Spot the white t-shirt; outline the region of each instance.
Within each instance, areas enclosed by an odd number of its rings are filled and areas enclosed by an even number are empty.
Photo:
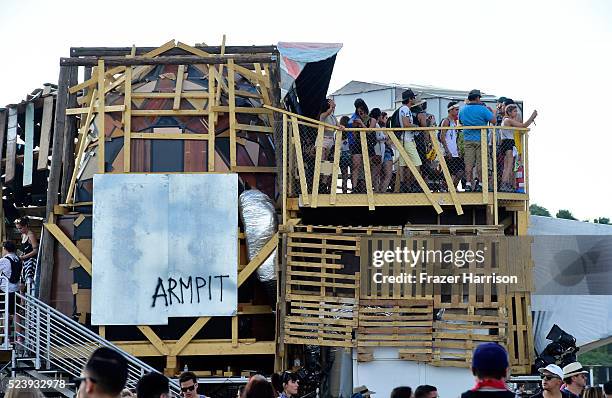
[[[11,256],[14,260],[18,260],[18,257],[12,253],[0,259],[0,275],[4,275],[7,279],[11,277],[12,271],[11,262],[5,257]],[[2,278],[0,284],[0,290],[6,293],[6,284],[8,283],[8,292],[15,292],[19,290],[19,284],[14,284],[9,282],[7,280]]]
[[[445,131],[445,135],[446,145],[452,157],[459,157],[458,151],[457,142],[457,131],[454,129],[450,129]],[[451,119],[447,119],[450,127],[456,127],[455,121]]]
[[[408,106],[403,104],[399,111],[399,123],[401,127],[414,127],[412,126],[404,126],[403,123],[403,117],[404,117],[408,118],[411,124],[414,124],[412,114]],[[403,140],[406,141],[414,141],[414,132],[412,131],[405,131],[403,134]]]

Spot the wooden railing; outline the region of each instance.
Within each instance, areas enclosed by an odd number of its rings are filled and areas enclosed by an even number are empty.
[[[299,205],[305,207],[338,206],[368,206],[372,211],[377,206],[432,205],[438,214],[443,211],[442,205],[453,205],[458,215],[464,214],[461,206],[479,204],[493,205],[497,221],[497,204],[500,199],[525,201],[528,197],[528,128],[489,126],[423,127],[401,128],[348,128],[344,129],[280,109],[263,106],[283,114],[283,150],[286,154],[283,167],[284,198],[299,198]],[[464,166],[462,155],[450,164],[442,154],[438,133],[454,129],[462,138],[463,130],[480,130],[480,161],[474,168],[481,171],[474,177],[480,181],[481,188],[467,192],[464,184],[459,190],[457,165]],[[362,167],[358,172],[363,174],[365,185],[360,192],[352,181],[350,189],[343,190],[340,186],[341,150],[343,135],[355,134],[362,155]],[[380,177],[373,173],[372,159],[368,142],[377,133],[384,134],[387,145],[391,145],[394,151],[393,176],[389,185],[378,191],[373,182]],[[513,189],[499,189],[503,165],[499,165],[499,158],[505,155],[498,150],[498,133],[502,130],[513,131],[517,156],[513,158],[512,169],[508,171]],[[398,137],[403,132],[418,132],[427,146],[429,154],[428,165],[419,170]],[[325,157],[324,134],[334,133],[333,149]],[[414,181],[410,187],[403,180],[408,170]],[[428,174],[431,164],[435,164],[435,178]],[[321,188],[324,178],[329,186]],[[398,167],[399,160],[406,169]]]

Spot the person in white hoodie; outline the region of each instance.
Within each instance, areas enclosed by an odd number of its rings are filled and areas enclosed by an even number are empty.
[[[14,242],[10,241],[5,241],[2,245],[2,258],[0,258],[0,276],[5,276],[0,279],[0,289],[3,294],[8,292],[8,299],[9,313],[14,323],[15,305],[15,294],[19,289],[19,284],[21,276],[22,262],[16,254],[16,246]]]

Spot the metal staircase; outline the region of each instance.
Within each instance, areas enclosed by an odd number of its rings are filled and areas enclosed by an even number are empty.
[[[0,350],[12,351],[11,359],[12,376],[21,373],[38,380],[57,379],[67,380],[64,388],[54,388],[61,394],[72,397],[77,387],[67,382],[80,375],[83,368],[92,352],[99,347],[109,347],[122,353],[128,361],[128,373],[127,388],[134,388],[142,375],[157,370],[115,346],[95,333],[29,294],[16,293],[15,320],[12,327],[15,338],[11,341],[9,322],[8,293],[0,292],[0,338],[2,342]],[[180,389],[177,382],[170,380],[170,393],[175,396],[180,396]],[[0,286],[3,282],[4,277],[0,277]]]

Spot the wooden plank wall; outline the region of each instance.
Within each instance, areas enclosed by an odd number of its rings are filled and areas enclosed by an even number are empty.
[[[405,263],[390,262],[377,269],[371,266],[373,250],[389,250],[398,247],[450,250],[485,250],[485,261],[480,264],[474,261],[458,268],[453,264],[430,261],[423,268],[430,275],[447,275],[467,272],[479,275],[530,275],[530,261],[516,261],[515,258],[530,258],[529,245],[519,240],[489,234],[465,236],[445,235],[441,236],[419,235],[407,238],[395,233],[394,227],[376,227],[292,226],[286,234],[287,246],[286,299],[288,303],[284,331],[284,343],[354,347],[358,348],[358,361],[374,360],[372,347],[396,347],[400,359],[422,361],[438,366],[469,367],[473,349],[482,342],[498,342],[508,348],[513,369],[517,372],[528,372],[533,359],[533,343],[529,299],[530,285],[521,283],[509,292],[503,286],[491,284],[451,284],[446,286],[426,284],[376,284],[371,282],[374,271],[389,275],[416,274],[421,271],[420,265],[414,268]],[[354,326],[355,337],[351,341],[348,327]]]

